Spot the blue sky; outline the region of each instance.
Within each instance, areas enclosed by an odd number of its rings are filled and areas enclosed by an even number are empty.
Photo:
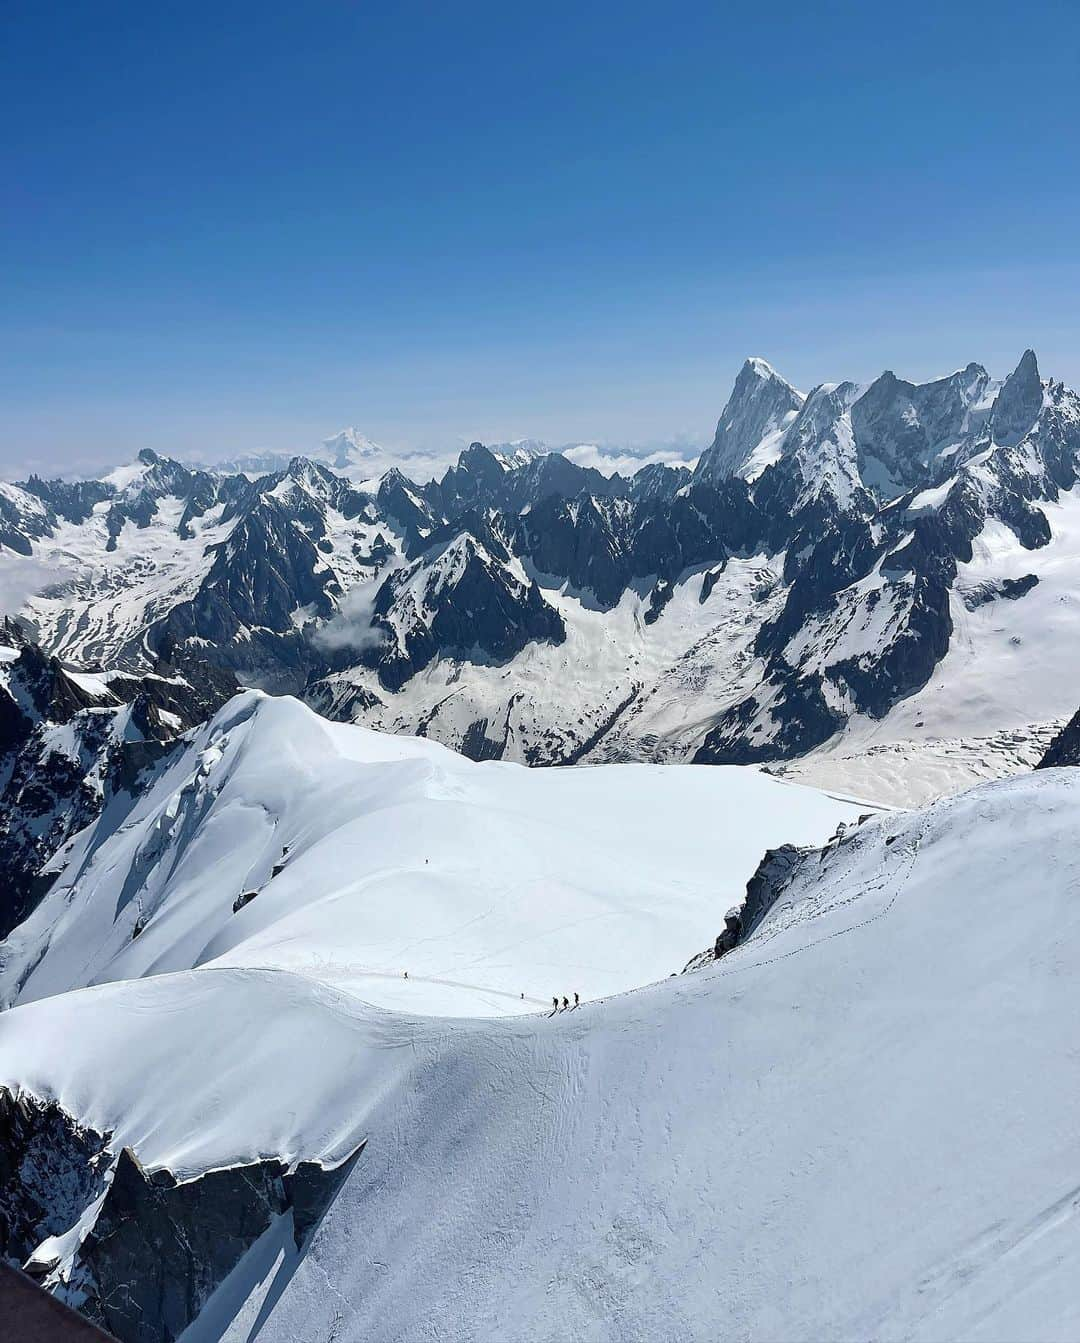
[[[979,359],[1001,373],[1032,343],[1046,372],[1080,383],[1080,18],[1075,5],[937,5],[352,4],[8,4],[0,52],[3,175],[0,269],[0,466],[67,468],[128,457],[140,447],[204,455],[309,445],[347,423],[387,443],[440,447],[459,439],[525,436],[644,443],[708,438],[743,356],[760,353],[801,387],[835,377],[868,378],[885,367],[921,378]]]

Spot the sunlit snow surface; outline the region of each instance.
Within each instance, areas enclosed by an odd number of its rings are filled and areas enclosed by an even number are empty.
[[[778,774],[821,787],[835,788],[895,805],[920,804],[984,780],[1029,769],[1041,757],[1054,734],[1073,711],[1070,706],[1080,695],[1077,673],[1080,642],[1080,492],[1078,488],[1040,506],[1051,524],[1052,540],[1039,550],[1024,549],[1005,525],[991,519],[974,543],[971,563],[961,565],[949,605],[954,627],[949,649],[923,688],[900,702],[879,722],[855,715],[840,736],[808,756],[775,768]],[[1039,583],[1017,600],[996,599],[969,610],[963,595],[1006,579],[1020,579],[1035,574]]]
[[[327,722],[294,700],[247,692],[228,704],[126,815],[121,800],[53,860],[56,885],[0,955],[0,999],[25,1001],[79,986],[218,963],[283,969],[356,994],[369,1003],[418,1013],[480,1015],[533,1011],[576,991],[586,1000],[638,986],[676,970],[714,937],[767,846],[820,841],[865,808],[749,770],[632,765],[573,770],[529,770],[511,763],[476,764],[432,742]]]
[[[192,1170],[259,1152],[335,1156],[366,1135],[366,1150],[300,1257],[285,1220],[269,1230],[213,1298],[185,1342],[320,1339],[1070,1340],[1080,1331],[1075,1265],[1080,1251],[1076,952],[1080,936],[1080,859],[1075,841],[1080,772],[1062,769],[989,785],[920,813],[882,814],[807,865],[748,942],[712,967],[560,1015],[459,1021],[380,1011],[302,975],[224,966],[111,985],[33,1003],[3,1018],[2,1075],[20,1078],[133,1143],[146,1161]]]

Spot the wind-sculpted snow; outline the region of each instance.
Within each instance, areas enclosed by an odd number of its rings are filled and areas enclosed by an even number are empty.
[[[85,1126],[133,1148],[143,1166],[185,1173],[268,1156],[331,1161],[367,1141],[325,1214],[298,1250],[288,1215],[273,1222],[201,1309],[188,1343],[322,1339],[877,1339],[1070,1340],[1080,1327],[1074,1282],[1080,1223],[1072,1112],[1080,1084],[1075,1051],[1076,977],[1069,972],[1080,933],[1080,868],[1075,839],[1080,773],[1062,768],[990,785],[920,812],[872,817],[794,862],[747,940],[707,968],[555,1016],[440,1021],[370,1008],[355,994],[288,971],[216,965],[51,997],[7,1013],[0,1042],[0,1079],[57,1099]]]
[[[416,1011],[466,1015],[534,1010],[575,989],[586,998],[638,986],[681,964],[741,891],[765,846],[784,840],[815,842],[854,814],[855,805],[737,768],[712,771],[634,765],[566,772],[471,762],[434,743],[326,722],[297,702],[246,692],[225,706],[117,820],[109,809],[56,855],[47,870],[55,879],[47,897],[6,942],[0,960],[1,1000],[23,1002],[85,985],[217,963],[280,968],[354,991],[369,1002]]]

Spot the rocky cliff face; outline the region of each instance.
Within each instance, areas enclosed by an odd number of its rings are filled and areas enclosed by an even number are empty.
[[[305,458],[260,478],[214,475],[144,453],[132,468],[84,486],[34,480],[2,491],[0,544],[47,570],[60,558],[56,530],[65,525],[61,586],[29,598],[22,615],[47,653],[146,674],[156,653],[182,668],[209,662],[248,683],[307,696],[324,710],[401,731],[426,731],[463,750],[500,748],[533,762],[583,758],[779,759],[824,743],[857,715],[879,719],[926,684],[954,647],[955,597],[1037,601],[1041,565],[977,567],[977,542],[991,528],[1033,554],[1055,543],[1053,507],[1070,502],[1080,469],[1080,397],[1042,376],[1030,350],[1001,385],[978,363],[922,385],[886,372],[865,388],[850,382],[822,384],[804,397],[760,359],[744,364],[711,444],[694,470],[650,465],[629,479],[603,475],[557,454],[496,452],[473,443],[441,479],[421,485],[392,469],[372,493]],[[661,706],[676,696],[687,728],[674,730]],[[1033,709],[1032,718],[1060,715],[1057,699]],[[539,670],[524,692],[520,677],[526,664]],[[572,706],[555,686],[573,684]]]
[[[191,679],[179,676],[162,662],[157,672],[139,676],[116,674],[105,676],[72,670],[31,643],[19,627],[8,621],[0,634],[7,642],[0,673],[0,938],[5,936],[28,915],[51,884],[48,861],[74,835],[95,818],[111,795],[137,792],[139,776],[165,755],[171,742],[216,709],[235,691],[235,682],[205,669],[193,668]]]
[[[750,358],[744,364],[738,376],[731,396],[719,420],[713,442],[702,455],[695,471],[695,480],[716,484],[735,476],[753,478],[779,454],[783,435],[803,405],[805,397],[784,380],[762,359]]]
[[[505,663],[533,640],[563,641],[566,633],[560,616],[544,599],[538,586],[513,570],[507,550],[489,533],[486,546],[470,532],[461,532],[427,550],[420,559],[390,576],[379,590],[374,605],[373,627],[383,635],[370,655],[384,687],[395,691],[442,652],[478,660],[486,658]]]
[[[1080,710],[1069,721],[1053,741],[1036,767],[1045,768],[1080,765]]]
[[[278,1221],[287,1217],[293,1243],[301,1249],[363,1150],[363,1144],[332,1169],[308,1160],[289,1164],[274,1158],[178,1178],[167,1169],[145,1170],[129,1147],[114,1152],[111,1137],[80,1125],[57,1102],[0,1088],[0,1254],[6,1262],[21,1268],[123,1343],[173,1343],[197,1316],[210,1297],[260,1237]]]

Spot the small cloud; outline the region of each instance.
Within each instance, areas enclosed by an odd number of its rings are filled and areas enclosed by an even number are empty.
[[[386,631],[371,624],[376,593],[391,572],[402,566],[402,560],[382,570],[378,575],[356,585],[344,595],[338,611],[328,622],[313,633],[311,643],[323,652],[331,653],[347,649],[359,653],[378,647],[386,640]]]
[[[580,444],[562,450],[565,456],[579,465],[596,469],[608,476],[618,473],[624,476],[631,475],[646,465],[660,463],[667,465],[693,467],[696,462],[699,449],[688,450],[675,446],[654,449],[644,448],[640,449],[611,447],[593,444]]]
[[[48,589],[68,582],[74,575],[73,570],[32,556],[25,557],[7,553],[0,553],[0,614],[17,614],[31,598],[41,595]]]

